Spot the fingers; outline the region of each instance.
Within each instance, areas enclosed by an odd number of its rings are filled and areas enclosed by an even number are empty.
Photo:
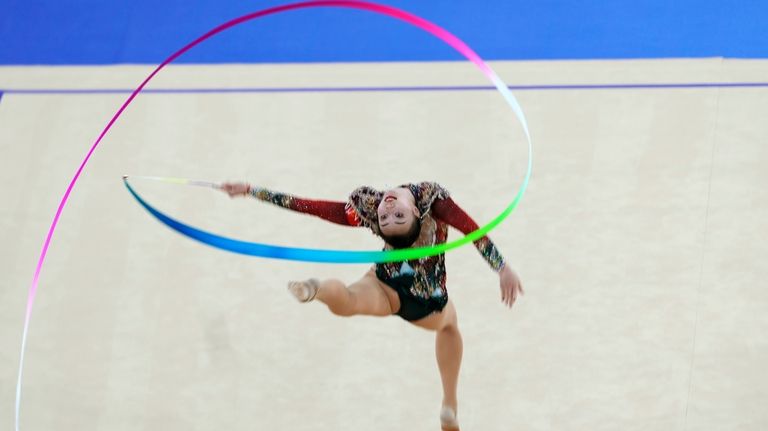
[[[506,307],[511,308],[514,303],[516,299],[515,289],[510,286],[502,286],[502,302]]]
[[[514,304],[518,298],[518,295],[524,294],[523,288],[521,283],[517,282],[518,283],[507,284],[509,285],[503,285],[501,289],[501,298],[502,302],[506,307],[511,308]]]
[[[234,184],[228,183],[222,183],[220,187],[220,189],[231,196],[231,192],[233,185]]]
[[[506,307],[510,307],[513,302],[513,291],[508,284],[503,284],[501,289],[502,291],[502,302]]]
[[[238,183],[223,183],[220,188],[220,189],[226,193],[231,197],[241,196],[247,194],[248,188],[248,184]]]

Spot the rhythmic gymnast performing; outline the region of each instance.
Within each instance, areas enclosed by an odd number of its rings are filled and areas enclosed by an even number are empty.
[[[321,301],[338,316],[366,315],[377,316],[397,315],[416,326],[436,332],[436,355],[443,388],[443,397],[440,418],[442,430],[458,430],[457,411],[457,384],[463,349],[462,338],[458,326],[455,306],[448,296],[446,285],[445,254],[401,262],[378,263],[366,272],[360,280],[348,285],[337,279],[296,281],[288,283],[288,290],[301,302]],[[240,183],[223,183],[220,188],[231,197],[248,196],[291,210],[316,216],[340,225],[366,227],[385,241],[384,250],[428,246],[446,243],[449,225],[466,234],[478,230],[478,225],[454,202],[445,188],[434,182],[407,184],[385,191],[379,191],[367,186],[359,187],[351,193],[347,202],[312,200]],[[490,239],[486,236],[473,243],[490,267],[499,274],[502,302],[510,308],[524,291],[516,272],[511,269]]]

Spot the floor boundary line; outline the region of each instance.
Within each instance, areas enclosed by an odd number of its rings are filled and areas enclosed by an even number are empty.
[[[341,86],[319,87],[246,87],[224,88],[208,88],[200,87],[143,89],[142,94],[199,94],[254,93],[322,93],[345,92],[413,92],[446,91],[485,91],[496,90],[496,86],[371,86],[347,87]],[[646,89],[677,89],[768,88],[768,82],[695,82],[693,83],[602,84],[588,84],[520,85],[509,85],[509,89],[515,91],[580,90]],[[0,88],[0,94],[29,95],[49,95],[62,94],[81,95],[104,94],[131,94],[135,89],[119,88],[84,88],[80,89],[52,88]]]

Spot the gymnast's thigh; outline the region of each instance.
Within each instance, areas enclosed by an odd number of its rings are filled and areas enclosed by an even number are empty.
[[[358,281],[348,286],[349,291],[353,294],[354,300],[354,314],[381,316],[388,316],[397,312],[400,307],[400,302],[397,293],[390,287],[386,285],[377,278],[374,271],[371,269]]]

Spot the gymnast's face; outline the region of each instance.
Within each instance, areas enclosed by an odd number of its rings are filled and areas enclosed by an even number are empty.
[[[378,207],[378,217],[379,227],[382,233],[390,236],[403,235],[408,233],[419,214],[419,211],[415,204],[415,200],[410,190],[403,188],[397,188],[385,192]]]

